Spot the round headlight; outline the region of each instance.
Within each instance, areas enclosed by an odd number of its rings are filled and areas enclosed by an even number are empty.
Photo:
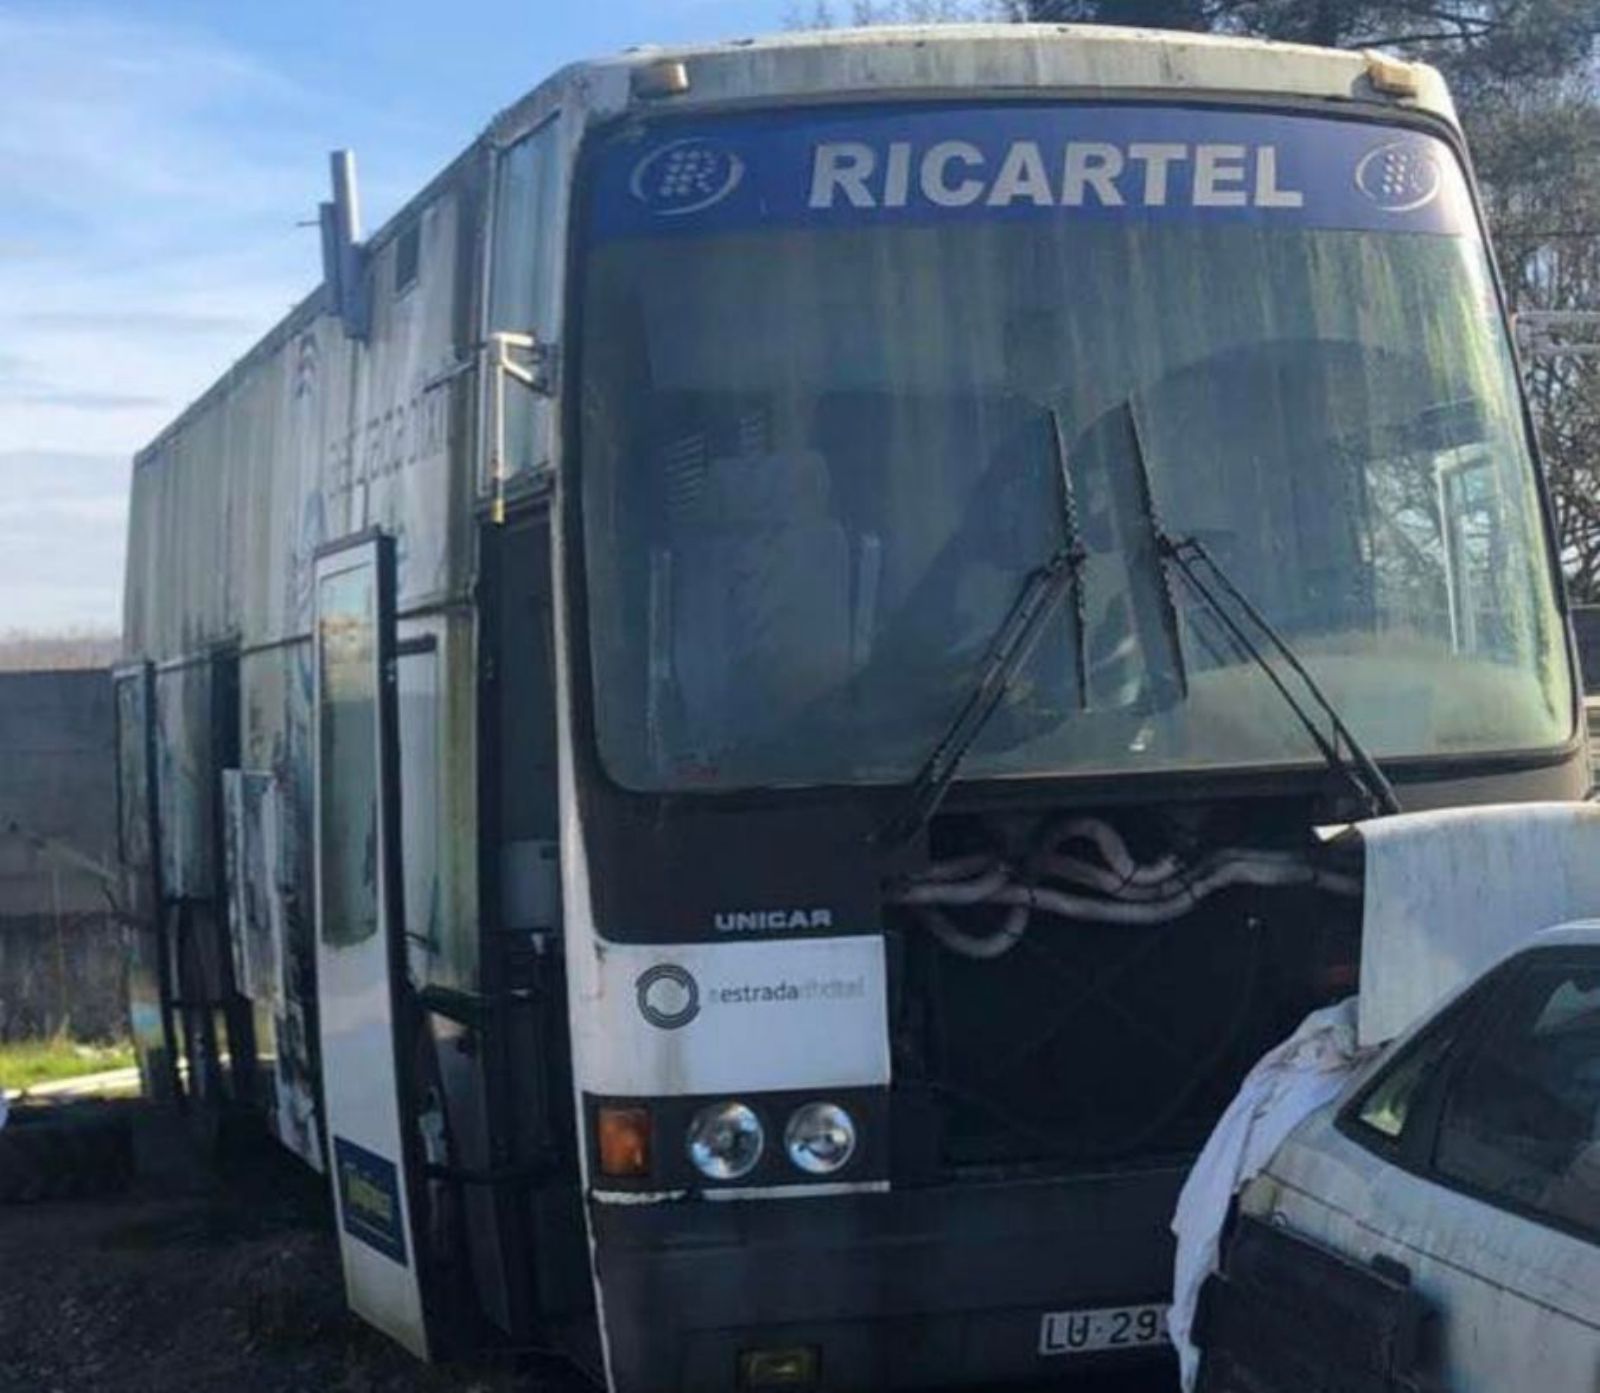
[[[785,1143],[789,1158],[796,1167],[812,1174],[830,1174],[843,1168],[853,1156],[857,1143],[857,1133],[853,1119],[843,1107],[829,1102],[813,1102],[798,1108],[790,1118],[785,1131]]]
[[[696,1114],[690,1125],[688,1135],[688,1152],[694,1166],[710,1179],[731,1180],[742,1178],[755,1168],[763,1153],[765,1141],[761,1120],[751,1108],[739,1102],[725,1102],[706,1107]]]

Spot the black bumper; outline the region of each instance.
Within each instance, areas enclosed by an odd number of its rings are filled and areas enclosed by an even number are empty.
[[[1336,1388],[1347,1393],[1396,1393],[1442,1386],[1429,1331],[1434,1312],[1410,1284],[1410,1272],[1395,1262],[1362,1263],[1276,1225],[1243,1216],[1225,1247],[1222,1272],[1209,1277],[1202,1291],[1194,1336],[1203,1353],[1200,1393],[1301,1393],[1305,1390]]]
[[[764,1347],[815,1346],[820,1352],[820,1389],[865,1391],[964,1386],[982,1389],[1058,1376],[1092,1356],[1043,1356],[1038,1352],[1042,1312],[1165,1300],[1170,1291],[1173,1247],[1168,1225],[1185,1172],[1174,1169],[1059,1179],[998,1182],[827,1197],[593,1206],[599,1272],[614,1383],[618,1393],[709,1393],[737,1389],[739,1352]]]

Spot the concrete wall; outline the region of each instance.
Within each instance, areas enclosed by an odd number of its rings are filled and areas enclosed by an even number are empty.
[[[52,1032],[65,1026],[86,1039],[126,1032],[121,934],[98,879],[39,839],[65,846],[106,866],[114,861],[116,809],[112,691],[108,674],[102,670],[0,674],[0,1039]]]

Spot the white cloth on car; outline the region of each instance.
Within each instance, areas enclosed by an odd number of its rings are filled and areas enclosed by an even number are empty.
[[[1208,1140],[1182,1190],[1171,1227],[1177,1239],[1173,1301],[1167,1324],[1179,1358],[1184,1393],[1195,1388],[1200,1355],[1190,1339],[1200,1290],[1217,1265],[1222,1231],[1235,1194],[1263,1168],[1277,1149],[1303,1120],[1335,1099],[1363,1057],[1357,1046],[1357,999],[1353,998],[1311,1014],[1289,1039],[1273,1049],[1254,1066]]]
[[[1600,914],[1600,804],[1576,802],[1439,809],[1380,818],[1357,825],[1365,847],[1364,920],[1362,934],[1360,1040],[1374,1045],[1396,1037],[1506,954],[1546,928]]]

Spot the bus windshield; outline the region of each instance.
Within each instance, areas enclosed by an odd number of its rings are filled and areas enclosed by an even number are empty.
[[[1061,545],[1060,442],[1079,484],[1071,504],[1089,556],[1074,605],[1061,608],[961,768],[964,780],[1311,763],[1317,753],[1264,677],[1173,575],[1165,576],[1184,676],[1180,691],[1154,669],[1134,608],[1152,580],[1118,563],[1115,470],[1138,465],[1106,446],[1109,414],[1132,404],[1154,515],[1168,535],[1198,538],[1301,655],[1358,736],[1381,759],[1553,748],[1571,737],[1570,676],[1512,355],[1466,180],[1449,145],[1424,131],[1294,114],[1165,106],[1010,105],[808,110],[623,129],[586,157],[578,435],[592,694],[601,759],[619,784],[655,790],[906,781],[965,698],[1021,585]]]

